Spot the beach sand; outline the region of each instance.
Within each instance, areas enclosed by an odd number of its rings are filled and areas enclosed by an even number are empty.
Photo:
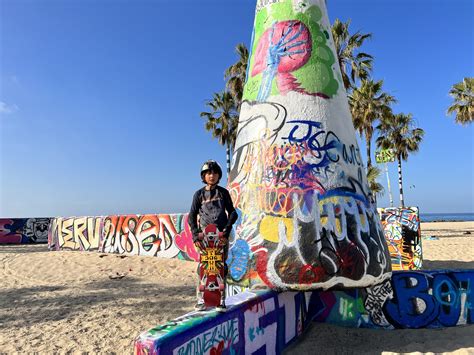
[[[128,354],[133,352],[133,340],[141,332],[192,310],[195,301],[196,263],[147,257],[79,252],[50,252],[45,245],[0,246],[0,353],[67,353],[97,352],[106,353]],[[293,354],[364,353],[378,354],[424,352],[474,353],[474,325],[434,330],[402,330],[388,331],[364,329],[353,329],[315,323],[287,353]],[[437,240],[423,240],[424,269],[474,269],[474,222],[441,222],[437,223],[422,223],[422,236],[438,236]]]

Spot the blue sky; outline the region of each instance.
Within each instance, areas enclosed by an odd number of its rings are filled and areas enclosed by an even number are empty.
[[[204,128],[204,122],[199,116],[207,99],[224,87],[223,71],[235,61],[234,46],[241,41],[249,46],[254,16],[255,0],[133,1],[0,0],[0,217],[52,216],[187,212],[193,192],[200,187],[199,169],[204,159],[213,158],[225,165],[225,151]],[[474,73],[473,1],[469,0],[424,0],[370,1],[328,0],[329,19],[352,19],[351,29],[374,33],[364,49],[375,56],[374,79],[383,79],[385,89],[397,98],[396,112],[412,113],[426,134],[421,150],[403,165],[406,204],[419,206],[421,212],[474,212],[473,154],[473,127],[458,126],[444,113],[451,102],[448,93],[451,85]],[[395,203],[398,204],[397,171],[394,163],[389,168]],[[379,200],[379,206],[388,206],[388,194]]]

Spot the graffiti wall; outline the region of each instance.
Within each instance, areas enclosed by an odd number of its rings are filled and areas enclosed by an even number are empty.
[[[474,324],[474,299],[473,292],[474,270],[441,270],[439,271],[394,271],[391,279],[379,285],[363,289],[336,291],[315,292],[310,296],[314,299],[313,303],[320,313],[313,318],[314,321],[331,323],[353,327],[394,329],[423,328],[439,328],[470,324]]]
[[[192,240],[192,234],[189,228],[186,214],[177,214],[175,215],[139,215],[117,216],[108,216],[104,219],[103,242],[102,252],[136,255],[144,255],[168,258],[177,258],[198,261],[200,256],[195,249]]]
[[[50,248],[56,250],[71,250],[96,251],[129,255],[142,255],[198,261],[200,256],[195,249],[192,240],[192,234],[187,223],[187,214],[154,214],[152,215],[130,215],[122,216],[54,218],[50,226],[48,238]]]
[[[422,244],[419,211],[417,207],[407,207],[403,208],[382,208],[378,209],[380,216],[391,259],[392,267],[393,270],[416,270],[421,269],[423,260],[422,251]]]
[[[281,294],[271,291],[262,291],[252,292],[247,291],[227,299],[229,310],[225,313],[218,313],[214,311],[202,312],[192,312],[141,334],[135,341],[135,354],[249,354],[266,353],[270,354],[279,353],[303,331],[303,313],[297,310],[304,309],[303,293],[289,292]]]
[[[426,272],[414,271],[394,272],[391,279],[381,284],[364,289],[353,289],[341,291],[277,292],[269,290],[253,292],[247,291],[229,298],[229,310],[224,314],[211,311],[205,312],[192,312],[141,334],[135,340],[135,354],[195,354],[280,353],[304,331],[312,321],[332,323],[345,326],[368,328],[401,329],[410,328],[441,328],[474,323],[474,270],[463,271],[434,271]]]
[[[103,217],[59,217],[53,219],[48,234],[48,241],[50,249],[61,250],[71,250],[94,251],[98,251],[100,247]]]
[[[48,230],[51,218],[0,218],[0,244],[11,244],[34,243],[46,243],[48,240]]]
[[[230,275],[232,283],[246,287],[262,284],[282,290],[326,289],[332,287],[363,287],[380,282],[390,277],[390,259],[382,228],[370,195],[335,52],[324,0],[261,0],[257,4],[249,65],[232,164],[229,189],[239,214],[233,241],[230,246]]]

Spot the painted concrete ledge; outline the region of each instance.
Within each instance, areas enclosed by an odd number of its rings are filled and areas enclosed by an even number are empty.
[[[52,218],[46,217],[38,218],[0,218],[0,244],[18,244],[41,243],[48,243],[48,229]]]
[[[439,328],[474,324],[474,270],[442,270],[440,271],[405,271],[393,272],[391,280],[370,288],[339,291],[287,292],[279,293],[271,290],[257,291],[246,291],[228,298],[229,310],[224,315],[213,311],[205,312],[192,312],[140,334],[135,341],[135,354],[231,354],[242,353],[249,354],[280,353],[300,336],[312,321],[331,323],[348,327],[373,328],[377,329],[422,328]]]

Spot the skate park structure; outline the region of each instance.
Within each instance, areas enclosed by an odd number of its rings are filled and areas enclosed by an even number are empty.
[[[384,231],[385,238],[388,245],[393,270],[418,270],[422,268],[423,259],[421,231],[420,224],[419,211],[417,207],[393,208],[379,208],[378,210]]]
[[[419,328],[434,328],[472,324],[474,316],[473,297],[474,270],[419,271],[395,271],[390,279],[380,284],[369,287],[334,291],[278,292],[271,290],[248,290],[230,282],[227,289],[229,310],[224,316],[215,312],[192,312],[140,334],[135,341],[135,352],[165,353],[174,350],[186,352],[210,353],[211,349],[220,349],[224,352],[251,351],[262,349],[270,353],[282,351],[302,334],[312,321],[336,324],[341,326],[388,329]],[[52,250],[72,250],[174,258],[197,261],[199,257],[194,248],[186,214],[169,215],[141,215],[53,218],[49,226],[49,245]],[[26,224],[24,219],[11,224],[2,223],[7,226]],[[400,209],[398,216],[408,216]]]
[[[233,249],[255,255],[244,267],[234,268],[230,265],[231,278],[244,288],[263,285],[280,290],[307,290],[334,287],[364,287],[379,283],[390,277],[390,258],[380,222],[371,198],[331,35],[331,29],[324,1],[286,1],[258,1],[255,18],[248,72],[241,109],[229,185],[229,189],[240,215],[236,228],[236,239],[229,253],[232,259]]]
[[[389,329],[400,328],[435,328],[473,323],[472,270],[422,271],[391,272],[393,257],[385,240],[384,230],[370,195],[335,52],[324,0],[258,0],[257,4],[249,67],[228,188],[239,214],[230,244],[229,256],[228,299],[229,310],[225,314],[193,312],[140,334],[135,341],[135,352],[139,354],[280,353],[314,321],[329,322],[345,326]],[[49,225],[48,244],[54,250],[78,250],[198,260],[185,214],[171,215],[164,214],[91,217],[54,218]],[[400,253],[401,265],[411,263]],[[405,217],[400,211],[400,222]]]

